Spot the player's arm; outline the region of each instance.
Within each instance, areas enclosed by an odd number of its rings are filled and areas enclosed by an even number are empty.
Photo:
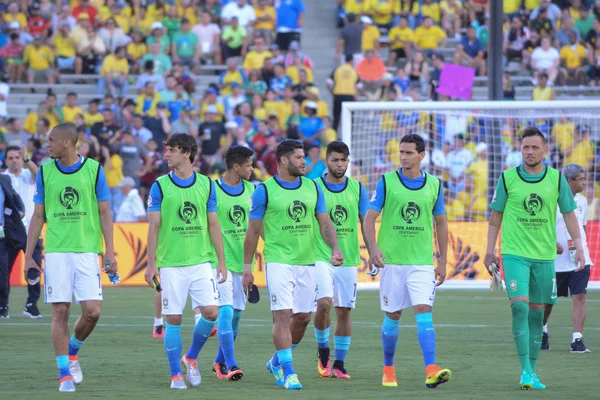
[[[367,194],[366,189],[362,183],[360,183],[360,187],[359,210],[359,218],[361,226],[361,232],[365,246],[369,249],[369,243],[365,231],[365,218],[368,211],[369,200]]]
[[[439,215],[435,215],[436,231],[436,238],[438,246],[440,256],[436,273],[438,280],[437,286],[441,285],[444,281],[446,277],[447,260],[448,238],[448,223],[447,218],[445,213]]]
[[[506,205],[508,195],[506,190],[503,173],[497,183],[493,197],[490,206],[492,210],[488,224],[487,245],[486,250],[486,254],[484,258],[484,264],[488,273],[492,274],[488,267],[493,263],[496,257],[495,253],[494,253],[497,241],[498,234],[501,226],[504,209]]]
[[[24,271],[25,280],[27,279],[28,271],[31,267],[41,272],[41,268],[33,258],[33,253],[45,222],[45,207],[43,203],[42,204],[36,203],[34,209],[33,215],[29,224],[29,229],[27,237],[27,242],[25,254]]]
[[[337,233],[328,215],[327,209],[323,192],[320,186],[314,183],[317,193],[317,200],[315,210],[315,216],[319,224],[321,236],[325,242],[332,250],[332,255],[329,262],[334,266],[340,266],[343,262],[343,255],[339,249]]]
[[[578,267],[576,271],[582,270],[585,266],[585,259],[578,221],[574,211],[572,211],[567,213],[563,214],[564,221],[568,232],[575,244],[576,250],[576,259],[579,263]]]
[[[113,220],[109,202],[110,194],[103,168],[100,166],[95,190],[98,203],[98,208],[102,232],[104,237],[105,245],[104,261],[105,266],[103,270],[108,273],[116,273],[118,268],[114,252],[113,229]]]
[[[225,262],[221,229],[216,212],[208,212],[208,221],[210,237],[218,259],[217,273],[217,277],[221,274],[221,280],[220,278],[219,283],[224,283],[227,277],[227,272]]]
[[[262,219],[259,220],[250,218],[244,241],[244,260],[243,283],[244,288],[246,288],[254,283],[254,278],[252,268],[252,262],[254,258],[256,250],[258,244],[259,236],[264,236],[263,223]]]
[[[148,228],[147,249],[148,265],[145,274],[145,279],[149,286],[154,287],[152,282],[153,278],[157,276],[156,255],[159,231],[161,224],[161,211],[150,211],[149,207],[148,218],[149,224]]]
[[[384,179],[382,176],[377,183],[375,191],[368,206],[368,211],[364,220],[363,230],[364,228],[365,241],[369,254],[369,264],[374,265],[378,268],[383,268],[385,259],[384,255],[378,247],[376,240],[376,236],[375,223],[383,209],[385,202],[385,198],[386,194],[385,189]]]

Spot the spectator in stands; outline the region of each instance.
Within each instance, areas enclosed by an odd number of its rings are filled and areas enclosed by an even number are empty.
[[[402,16],[398,26],[394,27],[389,31],[388,36],[390,44],[390,51],[388,65],[393,66],[395,65],[398,59],[404,59],[411,60],[412,50],[414,43],[414,32],[408,25],[408,19]]]
[[[78,100],[77,93],[73,92],[68,92],[66,99],[66,105],[62,106],[63,116],[63,121],[66,123],[74,123],[77,115],[84,115],[84,111],[78,106],[77,101]]]
[[[132,41],[128,43],[127,48],[127,57],[131,73],[136,74],[140,73],[141,62],[142,58],[147,52],[147,45],[144,43],[142,33],[138,31],[132,32]]]
[[[91,2],[88,0],[80,0],[80,4],[73,8],[73,16],[79,19],[82,14],[88,18],[90,24],[93,25],[95,24],[95,20],[98,13],[97,9],[93,6],[89,4]]]
[[[436,26],[440,24],[441,20],[441,12],[439,3],[435,3],[431,0],[424,0],[421,2],[415,2],[412,11],[413,15],[418,16],[422,18],[431,18],[436,25]]]
[[[139,187],[140,181],[140,177],[144,175],[150,167],[151,162],[146,149],[144,145],[136,140],[130,131],[124,131],[120,142],[113,145],[114,151],[120,156],[123,161],[123,175],[126,177],[132,177],[135,182],[135,187]]]
[[[27,19],[25,14],[19,10],[19,4],[16,2],[11,2],[7,8],[7,13],[5,13],[3,18],[5,22],[9,23],[16,22],[22,27],[27,27]]]
[[[306,169],[305,176],[310,179],[316,179],[322,176],[326,172],[327,168],[324,162],[320,158],[320,147],[317,145],[308,146],[308,150],[306,152]]]
[[[593,165],[595,154],[594,149],[594,145],[590,137],[590,128],[586,125],[582,124],[577,126],[574,137],[573,146],[564,149],[564,156],[565,156],[563,165],[574,164],[582,165],[585,169],[593,169]]]
[[[380,86],[381,80],[387,71],[385,64],[380,58],[376,56],[375,51],[370,50],[365,53],[365,58],[357,65],[356,70],[358,74],[366,92],[371,92]]]
[[[276,64],[274,70],[275,75],[269,83],[269,88],[274,91],[280,101],[283,97],[283,92],[286,86],[290,86],[294,84],[289,77],[285,75],[285,70],[282,64]]]
[[[421,93],[425,95],[427,88],[427,83],[429,80],[430,73],[429,69],[429,65],[424,56],[422,52],[416,52],[412,60],[406,64],[404,68],[404,72],[409,79],[410,79],[411,83],[416,85],[421,89]],[[437,56],[437,54],[433,54],[432,59]],[[440,71],[441,74],[441,68]]]
[[[447,39],[446,33],[439,27],[434,25],[431,17],[424,17],[424,18],[419,27],[414,31],[416,50],[422,50],[424,54],[428,57],[437,49],[445,47]]]
[[[447,155],[447,161],[449,176],[448,184],[449,192],[456,194],[461,191],[464,191],[466,186],[465,175],[466,169],[473,159],[473,153],[469,150],[465,148],[465,140],[463,134],[459,134],[454,137],[454,149]]]
[[[289,0],[285,1],[278,1],[275,6],[276,10],[276,42],[280,50],[287,51],[292,41],[296,41],[301,42],[301,35],[303,23],[305,8],[303,0]]]
[[[555,100],[556,96],[554,91],[552,87],[548,85],[548,74],[545,72],[540,72],[537,76],[537,84],[534,88],[532,94],[532,100],[537,101],[544,101]]]
[[[199,69],[201,50],[197,36],[190,31],[191,27],[188,19],[184,18],[181,22],[181,30],[173,35],[173,42],[174,50],[172,54],[173,61],[181,63],[184,66],[198,73]]]
[[[111,143],[116,143],[120,139],[121,135],[121,128],[114,120],[114,113],[112,109],[105,109],[102,114],[103,114],[103,121],[95,123],[91,128],[91,133],[98,141],[101,146],[107,146]]]
[[[442,21],[441,25],[446,32],[458,38],[460,37],[461,21],[462,16],[467,13],[463,9],[461,2],[458,0],[442,0],[440,3],[440,8],[442,15]],[[471,18],[472,21],[478,20],[474,12]],[[475,2],[471,2],[468,6],[480,6]]]
[[[16,22],[10,22],[8,26],[9,28],[9,35],[13,33],[15,33],[19,35],[19,40],[21,44],[25,46],[33,42],[33,36],[28,33],[25,29],[26,25],[20,25],[19,23],[15,21]]]
[[[134,114],[132,123],[131,132],[134,137],[141,143],[146,144],[153,139],[152,133],[149,129],[144,126],[144,121],[143,116],[138,114]]]
[[[536,75],[542,72],[546,73],[549,79],[549,83],[552,87],[556,79],[559,71],[560,54],[555,48],[551,47],[551,40],[547,35],[541,38],[541,46],[536,48],[531,55],[531,68]]]
[[[550,36],[550,37],[554,36],[554,29],[553,24],[550,20],[548,16],[548,10],[545,8],[540,8],[538,14],[536,18],[530,22],[530,26],[531,30],[539,32],[543,36]]]
[[[597,16],[593,21],[592,28],[585,37],[585,44],[589,51],[593,49],[597,40],[597,38],[600,38],[600,21]],[[575,29],[575,32],[576,30],[579,34],[579,31]]]
[[[124,177],[118,185],[118,187],[123,197],[123,199],[116,215],[115,222],[144,222],[146,219],[146,212],[143,201],[136,186],[134,179],[130,177]]]
[[[106,46],[104,42],[97,34],[97,30],[93,26],[89,26],[85,31],[81,32],[81,30],[75,31],[79,26],[70,33],[77,45],[77,54],[81,57],[83,64],[83,74],[93,74],[98,72],[101,65],[102,59],[107,52]],[[87,20],[82,12],[79,21],[84,21],[87,25]]]
[[[529,39],[529,29],[523,26],[522,20],[517,16],[513,16],[511,22],[511,26],[505,35],[503,45],[503,50],[507,63],[508,63],[515,59],[521,59],[521,68],[525,71],[528,67],[528,55],[525,54],[526,50],[525,44]]]
[[[298,127],[299,139],[305,143],[305,147],[311,145],[320,146],[321,135],[324,133],[324,125],[321,119],[317,115],[317,104],[312,101],[305,102],[303,113],[307,116],[302,118]]]
[[[42,150],[42,144],[40,140],[33,138],[29,138],[26,147],[28,155],[30,153],[30,159],[38,166],[40,166],[42,161],[45,157],[45,153]]]
[[[50,127],[52,128],[58,124],[64,122],[64,114],[61,107],[57,103],[56,95],[52,91],[46,95],[46,108],[44,117],[50,121]]]
[[[353,57],[354,66],[363,59],[362,46],[363,27],[357,22],[355,14],[349,13],[346,17],[346,23],[340,33],[340,37],[336,47],[335,60],[341,64],[345,63],[346,55],[351,54]]]
[[[553,3],[549,0],[542,0],[539,4],[539,6],[532,11],[529,17],[530,21],[536,20],[541,13],[545,11],[547,13],[547,17],[550,21],[553,26],[560,20],[562,13],[560,7]]]
[[[567,148],[571,148],[573,143],[573,137],[575,130],[575,125],[569,120],[567,116],[561,116],[558,121],[554,124],[552,128],[551,135],[552,143],[556,145],[559,150],[563,151]]]
[[[25,46],[20,43],[18,33],[10,33],[10,42],[0,49],[0,57],[4,71],[8,75],[9,83],[15,83],[21,80],[25,71],[25,66],[23,60]]]
[[[122,29],[118,27],[116,21],[112,17],[107,19],[102,28],[98,31],[98,35],[105,45],[109,53],[114,53],[116,50],[118,48],[127,46],[131,39]]]
[[[4,134],[4,141],[6,145],[10,146],[14,146],[25,147],[27,142],[30,137],[27,133],[23,131],[21,123],[19,119],[13,117],[6,119],[6,131]]]
[[[165,90],[165,84],[163,76],[159,75],[154,72],[154,60],[146,60],[143,65],[144,72],[137,78],[136,85],[136,91],[139,95],[143,91],[145,86],[147,82],[151,82],[155,84],[155,88],[157,91],[161,91]]]
[[[77,23],[77,19],[71,15],[71,8],[69,4],[64,4],[60,6],[60,11],[56,14],[54,14],[52,18],[51,27],[53,32],[57,32],[61,26],[66,25],[71,29],[75,27]]]
[[[252,28],[253,22],[255,21],[256,17],[254,9],[246,0],[238,0],[230,2],[223,7],[221,13],[221,19],[222,25],[226,25],[233,24],[233,20],[234,18],[238,20],[239,24],[242,28]]]
[[[556,31],[555,40],[556,41],[555,46],[557,48],[561,48],[569,44],[570,44],[569,35],[570,33],[574,33],[576,35],[578,42],[580,39],[580,34],[578,30],[574,29],[573,25],[573,21],[572,17],[568,16],[563,16],[561,20],[561,28]]]
[[[575,29],[577,29],[582,37],[586,37],[591,30],[592,30],[593,24],[595,17],[592,13],[589,12],[589,9],[583,6],[579,10],[579,18],[576,19],[575,24]]]
[[[202,142],[202,150],[201,152],[205,159],[212,165],[223,162],[223,156],[226,150],[227,142],[231,140],[231,136],[227,131],[223,122],[217,120],[219,112],[215,106],[208,106],[206,110],[205,119],[198,127],[198,140]]]
[[[9,97],[10,91],[10,86],[6,83],[6,79],[2,79],[0,82],[0,125],[4,120],[8,114],[7,102]]]
[[[99,111],[100,99],[93,99],[88,102],[88,111],[84,115],[84,119],[86,127],[90,129],[95,124],[99,122],[104,122],[104,117]]]
[[[480,197],[484,200],[483,207],[477,207],[479,212],[485,213],[487,206],[488,173],[488,146],[485,142],[481,142],[476,145],[475,150],[477,158],[470,163],[465,172],[468,178],[467,181],[467,192],[471,197],[471,201],[475,201],[475,198]]]
[[[256,20],[253,23],[254,38],[261,37],[267,46],[270,46],[273,42],[274,38],[276,14],[274,7],[267,2],[267,0],[257,0],[254,8]]]
[[[522,164],[522,158],[521,139],[519,135],[516,135],[513,139],[513,143],[511,151],[507,156],[504,165],[504,169],[515,168]]]
[[[71,36],[71,29],[69,25],[65,24],[60,26],[59,30],[55,32],[52,42],[55,52],[57,69],[59,73],[63,71],[72,71],[77,75],[81,74],[83,70],[83,66],[81,58],[76,55],[76,42]]]
[[[158,104],[161,100],[159,93],[155,89],[155,84],[151,81],[147,81],[144,87],[144,91],[139,95],[136,101],[137,106],[135,112],[138,114],[145,116],[154,116],[156,113],[156,108]]]
[[[562,84],[566,85],[569,80],[575,80],[578,84],[583,85],[586,75],[585,65],[587,61],[587,51],[585,47],[578,42],[577,36],[574,32],[570,32],[568,36],[569,38],[569,44],[561,48],[560,53],[561,64],[560,79]]]
[[[28,65],[27,74],[28,85],[31,85],[30,91],[35,94],[35,90],[33,86],[36,79],[40,79],[51,85],[55,83],[55,73],[53,68],[54,60],[54,54],[51,48],[44,43],[41,35],[36,35],[32,44],[26,46],[24,53],[24,62]]]
[[[125,47],[117,47],[113,53],[104,58],[100,72],[100,76],[97,87],[97,94],[102,94],[106,92],[111,94],[115,93],[115,89],[118,89],[121,96],[126,96],[129,85],[129,65],[125,56],[126,52]]]
[[[590,65],[589,73],[590,83],[591,86],[597,86],[600,80],[600,40],[595,40],[593,48],[589,50],[587,54],[588,58],[588,62]]]
[[[461,40],[457,47],[454,57],[454,64],[467,66],[473,68],[478,72],[479,76],[486,76],[486,63],[483,46],[476,36],[476,29],[472,26],[467,27],[467,34],[461,38]]]
[[[373,50],[378,54],[380,50],[380,44],[379,40],[381,35],[378,28],[374,26],[372,21],[370,17],[366,16],[362,16],[360,20],[363,28],[361,41],[362,45],[362,52],[365,53],[366,51]]]
[[[234,117],[234,111],[239,105],[247,102],[247,98],[243,93],[243,89],[241,85],[234,81],[231,85],[231,93],[223,98],[224,109],[227,120],[232,120]]]
[[[154,22],[151,26],[151,34],[147,38],[145,43],[149,46],[157,42],[160,46],[160,50],[161,54],[168,55],[170,50],[171,41],[164,28],[163,22]]]
[[[201,53],[201,59],[207,61],[211,61],[217,64],[221,64],[222,62],[220,43],[221,30],[218,25],[212,22],[210,14],[206,12],[203,12],[200,18],[201,22],[192,28],[192,32],[197,35],[199,41]]]
[[[246,74],[249,74],[250,70],[258,70],[264,67],[264,59],[272,57],[272,53],[265,48],[265,43],[263,37],[256,37],[254,40],[254,49],[248,52],[244,58],[243,67]]]
[[[163,152],[163,143],[172,132],[172,131],[167,112],[167,105],[163,102],[159,102],[156,106],[156,112],[152,115],[147,115],[144,119],[144,125],[153,133],[153,139],[157,144],[158,151]]]
[[[247,32],[246,28],[240,26],[237,17],[233,17],[230,24],[225,27],[222,32],[223,52],[226,59],[233,57],[240,57],[245,51]]]
[[[505,101],[510,100],[514,101],[515,99],[515,90],[513,86],[511,81],[510,76],[508,73],[504,73],[503,76],[503,98]]]
[[[150,52],[143,57],[142,60],[144,63],[149,60],[153,61],[154,69],[154,73],[160,75],[164,75],[168,73],[172,68],[172,64],[171,60],[169,56],[161,52],[161,47],[159,43],[156,42],[149,45]]]
[[[252,102],[254,96],[263,96],[268,88],[266,83],[259,79],[259,73],[257,69],[252,69],[248,71],[248,81],[244,85],[244,91],[249,102],[253,103]]]
[[[41,16],[40,11],[40,3],[34,2],[29,8],[30,15],[27,22],[27,26],[30,34],[34,35],[40,35],[45,39],[48,35],[50,24],[46,19]]]
[[[357,96],[357,85],[359,81],[359,77],[353,66],[353,54],[346,54],[345,63],[335,69],[332,73],[327,81],[327,85],[333,96],[333,129],[337,130],[339,125],[342,107],[342,103],[346,101],[355,101]]]
[[[191,113],[191,108],[188,106],[184,106],[179,112],[179,118],[172,123],[172,131],[179,133],[185,133],[192,136],[197,137],[198,135],[198,125],[196,121],[192,118]]]
[[[182,19],[178,15],[178,11],[177,7],[170,6],[167,11],[167,15],[163,18],[162,23],[165,29],[165,32],[171,42],[173,42],[173,38],[176,33],[180,31],[183,23]]]

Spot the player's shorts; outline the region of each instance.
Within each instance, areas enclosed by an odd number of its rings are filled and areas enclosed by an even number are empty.
[[[45,303],[71,303],[74,295],[77,302],[96,300],[103,301],[101,278],[98,255],[95,253],[45,253],[44,281]]]
[[[511,255],[502,255],[502,260],[505,283],[509,299],[517,297],[527,297],[530,303],[539,304],[555,304],[557,296],[557,283],[555,273],[554,261],[535,260],[523,257]]]
[[[302,313],[309,313],[313,311],[316,299],[316,272],[314,266],[304,266],[279,263],[266,263],[266,281],[269,294],[271,311],[288,310],[292,310],[293,314]]]
[[[415,305],[426,305],[433,306],[435,296],[436,288],[435,274],[433,265],[404,265],[386,264],[380,271],[380,298],[381,310],[387,312],[396,312]]]
[[[211,263],[207,262],[202,264],[184,267],[166,267],[160,268],[160,273],[162,292],[162,315],[182,315],[187,301],[188,292],[192,299],[192,309],[199,307],[219,305],[219,293],[217,289],[217,282],[213,275]]]
[[[557,292],[558,297],[568,297],[569,291],[571,295],[583,294],[587,294],[587,287],[590,275],[590,265],[587,265],[580,271],[556,272]]]
[[[328,263],[323,261],[316,261],[315,269],[316,267],[317,299],[326,298],[333,298],[335,307],[351,308],[355,308],[355,304],[357,291],[357,279],[358,271],[357,267],[335,267]]]
[[[245,310],[246,304],[246,296],[243,289],[242,280],[243,273],[234,272],[227,270],[227,278],[225,282],[221,284],[216,284],[220,295],[219,306],[231,306],[236,310]],[[217,269],[213,269],[213,275],[216,283],[218,282],[217,275]]]

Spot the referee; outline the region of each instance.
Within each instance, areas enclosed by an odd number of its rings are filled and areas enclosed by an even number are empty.
[[[353,66],[353,55],[348,53],[345,57],[345,63],[335,69],[331,75],[327,82],[328,86],[334,97],[333,102],[333,113],[334,117],[333,122],[333,129],[336,130],[338,129],[342,107],[342,102],[349,101],[355,101],[357,96],[356,87],[359,81],[359,77]]]

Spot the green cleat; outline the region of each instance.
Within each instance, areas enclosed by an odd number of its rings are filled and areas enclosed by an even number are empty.
[[[531,371],[524,370],[522,373],[520,382],[520,386],[521,390],[531,390],[534,384],[534,375]]]

